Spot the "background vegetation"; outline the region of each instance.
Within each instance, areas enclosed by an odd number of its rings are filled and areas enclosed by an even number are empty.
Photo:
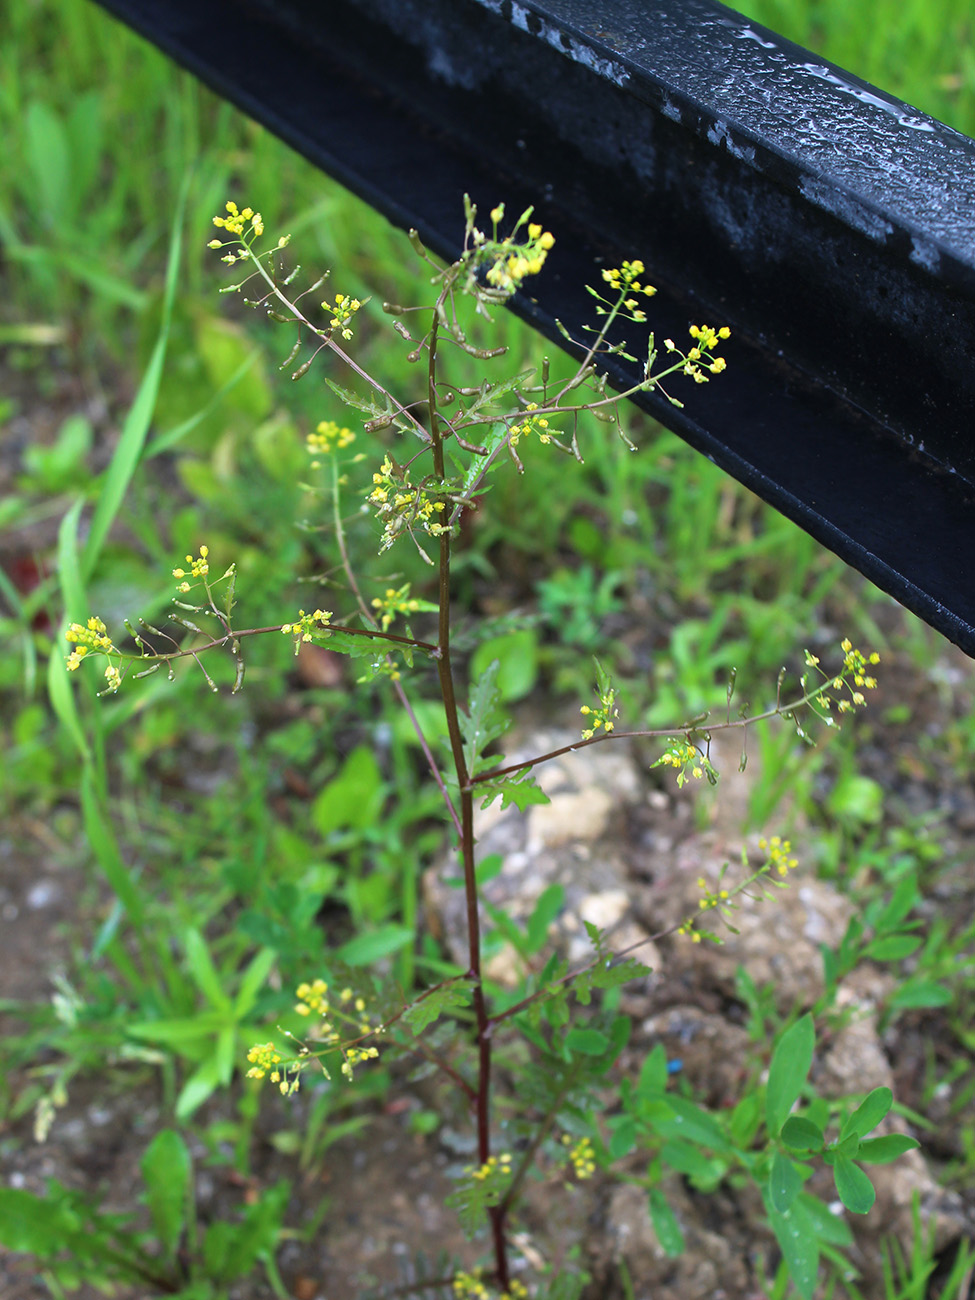
[[[103,491],[133,399],[159,342],[168,255],[181,199],[182,263],[147,453],[88,577],[89,604],[113,625],[137,612],[151,621],[167,605],[173,559],[205,539],[214,553],[235,559],[251,626],[279,622],[333,566],[327,536],[303,526],[304,435],[322,419],[343,418],[321,383],[283,380],[274,338],[217,299],[209,221],[229,194],[261,207],[269,229],[290,229],[308,265],[341,267],[343,281],[375,295],[362,333],[369,366],[394,392],[413,393],[417,384],[375,303],[415,297],[412,259],[404,236],[84,0],[8,0],[0,17],[0,376],[0,799],[8,867],[45,858],[72,875],[76,912],[57,946],[60,973],[53,1001],[36,964],[27,985],[9,970],[1,1102],[9,1143],[24,1140],[23,1117],[62,1101],[73,1080],[108,1073],[122,1089],[158,1070],[168,1103],[187,1124],[209,1092],[230,1079],[252,1029],[276,1015],[327,945],[355,964],[388,954],[404,987],[443,959],[435,939],[418,924],[419,872],[439,845],[435,795],[425,787],[411,735],[384,692],[354,693],[326,655],[291,659],[287,643],[256,641],[243,695],[213,694],[199,675],[182,674],[176,690],[159,677],[110,701],[81,700],[83,726],[96,729],[111,820],[95,818],[78,797],[78,749],[49,707],[44,679],[60,621],[66,554],[58,526],[79,498],[91,503]],[[944,642],[664,430],[635,417],[636,457],[594,425],[584,468],[543,461],[483,511],[457,577],[470,610],[498,619],[497,636],[518,638],[520,671],[503,684],[510,703],[542,689],[548,716],[571,716],[590,689],[591,653],[598,648],[627,685],[629,713],[653,726],[722,702],[730,668],[752,696],[765,690],[781,665],[848,635],[883,652],[893,680],[869,729],[809,753],[782,732],[761,740],[764,780],[753,788],[747,828],[761,829],[777,811],[803,828],[804,866],[848,887],[864,909],[910,869],[927,899],[954,866],[938,832],[950,810],[938,794],[967,782],[975,739],[968,666]],[[975,21],[966,0],[862,3],[758,0],[739,9],[970,134],[975,134]],[[930,1094],[962,1074],[975,981],[970,919],[939,920],[897,978],[949,989],[941,1030],[956,1055],[931,1063]],[[204,1141],[245,1172],[257,1097],[245,1093],[235,1117],[203,1131]],[[362,1118],[322,1111],[294,1141],[306,1159]],[[543,346],[513,318],[501,317],[503,339],[526,365],[539,362]],[[975,1133],[970,1122],[947,1177],[961,1184],[974,1172]],[[425,571],[398,558],[389,579],[424,594]],[[273,952],[283,992],[262,989],[255,959]],[[388,1083],[379,1070],[362,1079],[356,1105]],[[137,921],[137,952],[119,940],[124,916]],[[920,806],[898,795],[911,781],[932,791]],[[953,1094],[960,1114],[970,1114],[971,1089]],[[161,1021],[198,1027],[160,1037]]]

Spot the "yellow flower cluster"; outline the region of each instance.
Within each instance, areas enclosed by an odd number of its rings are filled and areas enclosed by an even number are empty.
[[[365,1034],[373,1032],[375,1027],[368,1019],[365,1000],[348,987],[341,990],[336,1004],[328,1000],[329,985],[319,978],[310,983],[304,981],[296,990],[297,1001],[295,1011],[306,1017],[316,1014],[322,1021],[316,1027],[316,1039],[331,1047],[340,1047],[341,1035],[335,1028],[330,1016],[334,1016],[352,1026],[356,1033]],[[364,1061],[377,1058],[379,1049],[372,1047],[353,1046],[341,1048],[343,1057],[342,1073],[350,1082],[354,1076],[354,1066]]]
[[[353,338],[353,331],[349,323],[363,304],[358,298],[350,298],[346,295],[339,293],[334,295],[335,299],[334,306],[325,301],[321,303],[322,308],[333,314],[329,324],[332,330],[339,330],[343,338],[347,340]]]
[[[249,245],[264,232],[263,217],[249,206],[240,211],[234,202],[228,201],[225,206],[226,216],[214,216],[213,225],[236,237],[244,245],[240,251],[227,253],[221,260],[231,265],[250,257]],[[209,242],[208,247],[215,249],[226,247],[226,243],[217,238]]]
[[[301,608],[298,613],[298,618],[295,622],[286,624],[281,627],[281,633],[294,635],[295,652],[297,656],[301,642],[310,642],[314,633],[329,623],[333,612],[317,608],[312,614],[308,614]]]
[[[106,626],[102,620],[96,616],[90,616],[86,624],[72,623],[65,633],[65,639],[75,647],[66,660],[67,671],[75,671],[87,655],[93,651],[103,653],[119,653],[107,633]],[[117,690],[120,680],[117,669],[111,668],[105,672],[112,690]]]
[[[527,214],[521,218],[510,235],[499,241],[497,237],[497,228],[504,216],[504,204],[499,204],[490,213],[494,229],[494,239],[488,243],[479,231],[474,232],[475,244],[479,246],[477,261],[481,264],[491,261],[485,277],[489,285],[507,297],[518,289],[525,278],[540,272],[555,241],[553,235],[536,222],[527,225],[527,239],[517,243],[515,237]]]
[[[181,567],[174,568],[172,572],[174,578],[183,580],[178,584],[177,590],[182,593],[190,592],[191,586],[190,582],[186,579],[190,577],[196,578],[201,577],[205,578],[209,571],[208,559],[209,549],[207,545],[200,545],[199,554],[195,559],[192,555],[186,555],[186,562],[190,567],[189,573]]]
[[[383,631],[387,631],[394,621],[398,614],[406,615],[417,612],[420,608],[420,601],[414,598],[410,598],[410,583],[398,589],[388,588],[383,597],[376,597],[370,602],[374,610],[381,611],[381,627]]]
[[[717,375],[726,369],[726,360],[713,354],[721,341],[727,340],[730,336],[730,329],[726,326],[716,329],[707,325],[701,326],[691,325],[688,332],[695,343],[685,355],[670,338],[663,340],[667,352],[676,353],[683,359],[682,373],[693,378],[696,383],[709,382],[704,370]]]
[[[261,1079],[270,1073],[272,1082],[278,1082],[280,1078],[280,1073],[276,1068],[281,1062],[281,1057],[273,1043],[268,1042],[264,1044],[258,1044],[251,1047],[247,1054],[248,1061],[252,1063],[246,1077]]]
[[[783,877],[798,866],[798,861],[795,857],[791,857],[791,842],[774,835],[769,841],[764,838],[759,840],[758,846],[761,851],[767,854],[769,868],[775,870],[778,875]]]
[[[261,214],[256,212],[249,206],[240,211],[234,201],[228,201],[225,206],[227,217],[215,216],[213,220],[213,225],[237,236],[243,236],[245,224],[250,221],[251,230],[258,236],[263,234],[264,226]]]
[[[492,1293],[482,1280],[480,1269],[469,1273],[460,1270],[454,1277],[452,1284],[455,1296],[460,1300],[492,1300]],[[508,1290],[499,1293],[493,1300],[527,1300],[528,1294],[527,1286],[519,1280],[515,1279],[510,1281]]]
[[[483,1182],[497,1174],[504,1176],[510,1174],[512,1158],[511,1153],[503,1153],[499,1156],[492,1156],[482,1165],[478,1168],[471,1166],[466,1167],[465,1172],[471,1175],[475,1180]]]
[[[562,1143],[569,1148],[568,1153],[576,1178],[583,1181],[593,1176],[596,1170],[595,1154],[592,1141],[587,1136],[574,1141],[568,1134],[562,1136]]]
[[[691,937],[692,942],[701,943],[702,933],[696,928],[698,918],[705,912],[723,907],[734,908],[730,893],[726,888],[711,889],[705,877],[701,876],[696,882],[701,893],[698,902],[698,915],[687,917],[677,929],[678,934]],[[716,942],[720,942],[717,936],[705,930],[703,937],[711,938]]]
[[[878,665],[881,659],[877,652],[865,653],[854,647],[848,637],[844,638],[840,645],[844,655],[842,674],[835,677],[830,684],[834,692],[849,691],[849,699],[845,696],[837,701],[837,708],[840,713],[850,712],[857,708],[867,706],[864,691],[877,689],[877,678],[866,671],[868,667]],[[819,666],[821,660],[807,650],[805,654],[806,665],[814,668],[825,678],[825,674]],[[825,694],[821,694],[818,702],[826,709],[831,708],[832,700]]]
[[[615,690],[611,688],[599,696],[600,703],[598,708],[594,709],[587,705],[581,706],[580,713],[586,718],[590,725],[582,731],[582,738],[589,741],[601,727],[607,735],[615,730],[615,720],[618,716],[618,710],[615,705]]]
[[[326,981],[319,978],[310,983],[304,982],[296,988],[296,995],[299,1000],[294,1009],[301,1015],[308,1016],[314,1012],[324,1017],[328,1016],[332,1009],[327,997],[329,987]],[[339,994],[339,1007],[346,1008],[350,1003],[356,1012],[361,1013],[365,1012],[365,1000],[356,996],[351,988],[346,987]],[[362,1028],[364,1032],[371,1027],[367,1022]]]
[[[542,416],[537,416],[532,413],[538,410],[538,404],[533,402],[528,404],[525,409],[525,419],[520,423],[516,422],[511,425],[509,441],[511,447],[516,447],[521,438],[536,433],[541,443],[547,444],[552,441],[552,434],[549,430],[549,420]]]
[[[695,779],[700,779],[706,775],[712,783],[716,780],[717,774],[709,760],[698,748],[685,738],[672,740],[669,748],[651,767],[670,766],[678,770],[677,784],[680,789],[688,780],[688,767],[690,770],[689,775]]]
[[[414,524],[419,524],[430,536],[439,536],[449,530],[449,525],[439,522],[447,507],[443,500],[432,499],[424,489],[415,487],[410,481],[408,473],[394,467],[390,458],[385,456],[380,471],[373,474],[373,489],[366,499],[376,507],[377,517],[384,521],[384,538],[380,550],[386,550],[404,530],[411,531]]]
[[[357,1048],[359,1047],[351,1047],[343,1052],[344,1058],[341,1068],[342,1074],[351,1082],[354,1077],[354,1066],[364,1061],[378,1057],[378,1049],[374,1047]]]
[[[306,448],[310,455],[330,454],[333,450],[346,448],[355,441],[355,435],[348,427],[340,427],[335,421],[321,421],[314,432],[309,434],[306,439]]]
[[[641,282],[640,278],[645,272],[644,263],[638,259],[624,261],[620,267],[602,270],[602,278],[612,290],[621,296],[630,293],[641,293],[648,298],[654,296],[657,291],[655,287]],[[646,314],[639,306],[637,299],[632,297],[624,297],[622,305],[630,315],[631,319],[639,323],[646,321]]]
[[[275,1084],[282,1095],[289,1096],[297,1092],[300,1084],[300,1067],[296,1064],[287,1065],[281,1068],[282,1059],[272,1042],[252,1046],[247,1053],[247,1060],[252,1063],[246,1077],[260,1080],[267,1077]]]
[[[701,876],[697,881],[698,886],[701,891],[701,896],[698,901],[699,911],[717,908],[722,903],[728,900],[730,896],[728,889],[711,890],[705,877]]]

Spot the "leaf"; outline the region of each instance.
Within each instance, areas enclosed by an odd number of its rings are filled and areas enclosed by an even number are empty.
[[[106,879],[134,926],[140,927],[144,924],[145,912],[144,901],[132,875],[122,858],[111,822],[103,807],[95,786],[96,780],[94,770],[87,765],[81,775],[81,797],[85,834]]]
[[[669,1094],[666,1099],[667,1115],[661,1115],[653,1127],[662,1137],[680,1137],[711,1149],[720,1154],[728,1154],[730,1150],[721,1124],[710,1114],[685,1098]]]
[[[682,1139],[672,1139],[664,1143],[660,1151],[660,1158],[664,1163],[677,1172],[691,1179],[700,1190],[710,1189],[717,1185],[726,1170],[724,1162],[707,1157],[699,1147]]]
[[[564,1044],[568,1052],[592,1056],[601,1056],[610,1047],[610,1042],[606,1035],[597,1030],[580,1027],[573,1027],[565,1037]]]
[[[919,947],[923,941],[920,936],[907,934],[896,934],[876,939],[867,945],[865,951],[865,956],[878,962],[899,960],[909,955]]]
[[[793,1105],[798,1098],[811,1066],[815,1039],[814,1023],[811,1015],[806,1014],[781,1036],[772,1057],[766,1093],[766,1122],[771,1136],[778,1136]]]
[[[529,694],[535,686],[538,675],[538,635],[535,628],[529,627],[515,630],[482,642],[472,656],[470,670],[472,677],[477,677],[485,673],[494,660],[498,661],[496,684],[501,700],[508,703],[521,699]]]
[[[225,1023],[224,1017],[216,1010],[189,1016],[146,1021],[128,1025],[125,1030],[127,1034],[138,1039],[162,1044],[179,1053],[198,1059],[202,1055],[201,1046],[213,1040]]]
[[[611,689],[611,681],[609,676],[601,664],[599,660],[594,657],[593,660],[595,671],[597,691],[601,697],[609,693]]]
[[[225,981],[218,972],[214,964],[205,940],[199,930],[190,926],[184,933],[183,941],[190,973],[198,988],[213,1007],[224,1013],[230,1013],[232,1004],[225,988]]]
[[[802,1177],[792,1161],[780,1151],[776,1151],[773,1156],[769,1182],[769,1198],[774,1209],[784,1215],[792,1206],[802,1188]]]
[[[835,1161],[833,1168],[834,1180],[839,1197],[845,1207],[853,1213],[866,1214],[872,1207],[876,1198],[875,1190],[867,1174],[848,1158],[842,1157]]]
[[[71,154],[67,135],[62,120],[45,101],[33,101],[28,105],[23,125],[25,154],[33,175],[34,192],[39,196],[45,218],[57,229],[69,228],[74,215],[69,200],[71,185]]]
[[[351,633],[332,631],[326,628],[321,631],[313,633],[312,640],[317,644],[323,644],[328,650],[354,658],[372,657],[389,651],[377,643],[376,639]]]
[[[781,1140],[792,1149],[802,1151],[820,1151],[825,1143],[825,1136],[821,1129],[807,1118],[791,1116],[785,1122],[780,1132]]]
[[[325,383],[344,404],[363,413],[375,418],[387,415],[392,416],[396,413],[393,408],[387,403],[381,406],[375,401],[361,398],[351,391],[325,376]]]
[[[81,577],[77,543],[77,528],[84,502],[80,497],[63,518],[59,527],[57,551],[59,580],[66,617],[65,623],[75,620],[83,620],[88,612],[85,608],[86,598]],[[48,693],[55,713],[71,738],[81,758],[86,765],[91,761],[91,751],[81,721],[75,696],[60,647],[64,645],[63,636],[66,627],[62,625],[56,645],[48,660]]]
[[[860,1143],[857,1158],[865,1164],[885,1164],[891,1162],[910,1150],[919,1148],[920,1144],[915,1138],[901,1134],[892,1134],[874,1138],[868,1138]]]
[[[875,930],[879,933],[889,932],[897,927],[908,915],[917,901],[917,879],[912,873],[901,880],[890,900],[875,923]]]
[[[502,812],[510,806],[516,806],[521,813],[531,806],[549,804],[549,798],[538,785],[531,768],[527,768],[495,781],[479,781],[476,788],[479,797],[484,794],[484,799],[480,806],[482,810],[487,808],[500,796],[502,800]]]
[[[953,1001],[950,989],[944,985],[928,979],[910,980],[900,987],[888,1003],[889,1008],[921,1008],[947,1006]]]
[[[728,1121],[729,1135],[733,1143],[746,1151],[751,1148],[762,1122],[763,1099],[759,1090],[754,1090],[745,1094],[732,1111]]]
[[[851,1158],[856,1155],[859,1148],[860,1140],[855,1132],[842,1139],[831,1143],[823,1151],[823,1157],[827,1164],[833,1165],[838,1159]]]
[[[491,456],[503,442],[507,435],[507,427],[502,421],[470,430],[470,435],[476,438],[480,446],[484,447],[488,457],[475,456],[468,464],[462,466],[461,493],[466,498],[470,498],[489,463],[491,467],[497,464],[497,458],[491,461]]]
[[[456,1209],[465,1236],[470,1239],[486,1224],[488,1208],[500,1203],[503,1188],[510,1179],[510,1174],[499,1164],[491,1169],[484,1178],[475,1177],[475,1170],[466,1170],[464,1179],[455,1190],[445,1198],[444,1205]]]
[[[872,1091],[845,1121],[840,1132],[840,1141],[854,1133],[863,1138],[873,1130],[889,1112],[893,1103],[893,1094],[889,1087],[878,1087]]]
[[[277,959],[277,952],[272,947],[264,947],[253,958],[243,973],[237,995],[234,1002],[234,1014],[239,1021],[250,1014],[260,991]]]
[[[345,829],[363,830],[376,819],[384,795],[382,778],[375,755],[368,746],[358,745],[348,756],[339,772],[321,791],[312,804],[311,821],[321,836],[326,837],[335,831]]]
[[[652,1188],[649,1194],[649,1206],[652,1223],[661,1247],[669,1258],[675,1258],[684,1251],[684,1238],[677,1217],[659,1188]]]
[[[612,1132],[608,1148],[610,1157],[614,1160],[619,1159],[627,1155],[635,1148],[637,1131],[635,1119],[630,1114],[611,1118],[610,1123]]]
[[[152,1219],[154,1229],[169,1260],[175,1256],[186,1224],[189,1207],[191,1162],[189,1152],[183,1139],[173,1130],[163,1130],[153,1139],[139,1164],[146,1186],[146,1200]]]
[[[78,1232],[81,1226],[77,1216],[66,1205],[57,1203],[52,1196],[40,1197],[23,1190],[4,1187],[0,1189],[0,1242],[10,1251],[33,1253],[44,1260],[71,1246],[72,1239]]]
[[[637,1087],[640,1094],[648,1095],[666,1092],[668,1075],[666,1051],[662,1044],[658,1042],[651,1051],[642,1064]]]
[[[821,1200],[807,1192],[802,1192],[795,1207],[809,1224],[809,1229],[821,1242],[842,1247],[853,1245],[854,1238],[845,1215],[833,1213]]]
[[[528,922],[526,936],[528,953],[535,953],[544,947],[548,939],[548,928],[563,909],[565,893],[564,887],[558,883],[547,886],[539,896]]]
[[[210,1055],[197,1069],[185,1083],[177,1098],[175,1106],[175,1117],[182,1122],[188,1121],[199,1107],[224,1083],[222,1064],[216,1055]]]
[[[819,1244],[813,1223],[801,1199],[795,1202],[787,1213],[778,1212],[771,1206],[767,1206],[769,1222],[781,1250],[791,1280],[804,1300],[812,1300],[817,1278],[819,1259]]]
[[[469,773],[475,773],[478,762],[487,746],[507,729],[508,720],[498,713],[500,698],[496,683],[500,663],[496,658],[475,679],[471,689],[466,713],[460,713],[460,724],[465,743],[465,758]]]
[[[178,283],[183,222],[186,200],[191,174],[187,172],[176,203],[169,248],[162,316],[156,342],[145,373],[134,401],[124,421],[121,435],[101,485],[83,553],[82,569],[86,578],[90,577],[141,457],[158,395],[167,348],[174,300]]]
[[[355,936],[336,951],[335,959],[354,967],[369,965],[399,950],[411,942],[415,936],[413,928],[390,924],[373,931]]]
[[[432,1023],[452,1008],[470,1005],[471,993],[475,986],[475,981],[468,979],[458,979],[431,990],[404,1011],[402,1018],[410,1027],[415,1035],[419,1035]]]

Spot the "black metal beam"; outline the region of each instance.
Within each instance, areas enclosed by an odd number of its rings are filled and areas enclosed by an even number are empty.
[[[448,258],[458,251],[460,195],[467,190],[481,205],[535,203],[540,220],[557,232],[557,257],[514,307],[557,342],[556,317],[570,324],[587,319],[590,301],[581,288],[597,266],[639,256],[660,293],[652,305],[657,337],[684,336],[691,320],[732,326],[728,373],[694,392],[683,413],[651,395],[640,404],[965,650],[975,656],[975,290],[975,142],[709,0],[306,0],[99,0],[113,12],[400,225],[416,227],[427,244]]]

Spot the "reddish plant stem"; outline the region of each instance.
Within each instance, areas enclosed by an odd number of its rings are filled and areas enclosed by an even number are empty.
[[[474,982],[473,997],[478,1055],[478,1075],[475,1107],[479,1164],[484,1165],[490,1157],[490,1087],[492,1056],[491,1024],[481,979],[481,948],[477,885],[475,873],[473,815],[473,796],[464,749],[450,655],[450,533],[448,528],[439,537],[439,608],[437,670],[446,717],[452,757],[459,785],[461,826],[460,843],[465,893],[469,952],[468,975]],[[442,430],[437,405],[437,354],[440,302],[432,314],[432,324],[428,340],[428,391],[430,430],[435,474],[443,484],[446,478]],[[498,1284],[507,1291],[509,1279],[505,1225],[506,1208],[495,1206],[489,1210]]]

